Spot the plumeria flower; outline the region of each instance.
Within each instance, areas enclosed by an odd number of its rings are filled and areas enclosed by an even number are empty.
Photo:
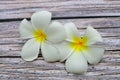
[[[51,23],[50,24],[51,19],[51,15],[52,15],[50,12],[46,11],[42,11],[34,13],[31,17],[31,23],[29,22],[25,19],[21,22],[19,30],[20,32],[21,37],[27,39],[29,39],[25,44],[22,49],[21,54],[22,58],[27,61],[31,61],[37,58],[39,53],[40,48],[41,49],[42,55],[46,61],[56,61],[60,59],[58,51],[54,45],[54,44],[58,43],[62,41],[66,38],[66,32],[63,26],[63,25],[56,21],[55,21]]]
[[[61,61],[62,61],[66,60],[65,65],[67,72],[76,73],[82,73],[86,72],[88,67],[88,63],[91,64],[97,64],[101,59],[104,53],[104,49],[101,47],[93,45],[94,44],[97,42],[101,42],[102,40],[101,36],[100,35],[96,30],[89,26],[89,28],[88,26],[85,34],[85,35],[82,36],[84,37],[80,37],[79,32],[77,30],[76,26],[72,23],[69,23],[65,24],[65,26],[67,34],[67,39],[63,42],[61,43],[63,44],[60,44],[58,49],[59,49],[61,56]]]

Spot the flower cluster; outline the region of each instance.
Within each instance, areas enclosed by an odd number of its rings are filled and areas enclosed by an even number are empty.
[[[101,36],[100,35],[95,29],[90,26],[88,26],[85,34],[81,37],[79,36],[79,32],[76,27],[73,23],[67,23],[63,26],[61,23],[56,21],[52,22],[51,23],[51,18],[52,14],[50,12],[46,11],[35,12],[31,17],[31,22],[27,21],[26,19],[22,20],[19,30],[21,37],[25,39],[29,39],[25,44],[22,49],[21,53],[21,57],[26,61],[32,61],[36,59],[38,57],[40,49],[43,57],[45,61],[50,62],[61,61],[59,62],[65,61],[65,67],[67,72],[76,73],[82,73],[86,72],[88,67],[88,63],[91,64],[97,64],[101,59],[104,53],[104,49],[102,47],[94,45],[96,42],[101,42],[102,40]]]

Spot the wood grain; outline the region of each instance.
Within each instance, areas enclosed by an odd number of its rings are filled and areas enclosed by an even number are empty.
[[[41,54],[38,59],[32,62],[26,62],[20,58],[20,52],[23,45],[26,41],[19,38],[19,34],[18,30],[20,22],[20,21],[1,22],[0,25],[0,62],[0,79],[1,79],[8,80],[6,79],[12,80],[18,79],[17,80],[25,79],[23,80],[28,79],[33,80],[33,79],[37,80],[41,79],[42,80],[59,80],[63,79],[70,80],[89,79],[94,80],[92,79],[99,80],[99,79],[106,80],[119,80],[120,76],[120,33],[120,26],[119,28],[120,21],[120,17],[116,18],[101,18],[77,19],[66,19],[56,20],[63,23],[64,24],[67,22],[74,22],[76,25],[79,31],[83,34],[86,28],[89,24],[93,26],[100,32],[103,37],[104,41],[104,44],[102,44],[106,49],[105,54],[103,58],[99,64],[94,66],[95,65],[90,65],[86,74],[79,75],[75,74],[67,73],[64,68],[64,63],[57,63],[59,62],[53,63],[49,63],[45,62],[41,56]]]
[[[120,0],[0,0],[0,80],[120,80]],[[75,23],[80,33],[80,35],[84,34],[85,30],[89,24],[99,31],[103,38],[104,42],[98,44],[105,47],[105,53],[102,59],[99,64],[95,65],[89,65],[88,70],[88,72],[84,74],[76,74],[68,73],[65,71],[64,62],[62,63],[57,62],[53,63],[49,63],[45,62],[40,53],[39,58],[31,62],[27,62],[21,59],[20,54],[21,49],[24,44],[27,40],[25,40],[21,39],[19,33],[18,29],[20,23],[23,18],[28,18],[29,20],[34,11],[35,12],[41,10],[47,10],[52,12],[53,14],[53,18],[52,16],[53,21],[58,21],[64,24],[68,22],[72,22]]]
[[[66,21],[67,22],[74,22],[78,28],[80,32],[81,33],[83,34],[84,33],[86,28],[89,24],[93,26],[100,32],[103,37],[103,39],[104,41],[102,45],[107,49],[105,50],[120,50],[120,28],[118,23],[120,23],[120,19],[119,17],[117,18],[97,18],[91,19],[93,18],[89,19],[74,19],[68,20],[70,19],[56,20],[63,23],[64,25]],[[20,39],[18,30],[19,28],[20,21],[14,21],[10,22],[1,22],[0,25],[1,25],[0,28],[0,46],[1,44],[0,48],[1,56],[19,56],[19,55],[21,48],[26,41],[22,39]]]
[[[64,68],[64,64],[62,63],[57,63],[59,62],[53,63],[48,63],[44,61],[43,62],[43,58],[39,58],[36,60],[32,62],[26,62],[24,61],[20,58],[9,58],[3,59],[5,58],[0,58],[0,65],[1,69],[0,67],[1,74],[0,72],[1,79],[7,76],[9,79],[9,76],[11,80],[13,79],[11,78],[17,78],[19,77],[20,79],[23,78],[27,79],[32,78],[36,79],[40,77],[41,79],[43,78],[47,78],[48,76],[48,80],[50,78],[52,78],[52,76],[56,77],[52,79],[56,80],[58,78],[59,80],[62,79],[69,79],[67,80],[72,79],[74,80],[79,79],[87,79],[85,78],[89,79],[90,78],[91,80],[95,78],[95,79],[99,79],[99,78],[103,80],[110,79],[112,80],[112,78],[116,80],[119,80],[120,76],[120,57],[116,58],[116,60],[110,60],[112,59],[112,56],[108,58],[111,58],[107,60],[107,58],[103,58],[103,59],[99,64],[94,66],[92,65],[89,66],[88,71],[86,74],[79,75],[75,74],[67,73]],[[5,75],[2,75],[3,74]]]
[[[1,20],[10,19],[14,19],[29,18],[32,14],[33,12],[41,10],[47,10],[52,12],[53,13],[53,17],[55,18],[68,17],[66,18],[75,17],[89,17],[106,16],[120,16],[120,0],[84,0],[86,1],[82,0],[0,0],[0,18]]]

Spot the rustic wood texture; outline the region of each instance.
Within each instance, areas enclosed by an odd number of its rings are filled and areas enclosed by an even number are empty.
[[[0,0],[0,80],[120,80],[120,0]],[[103,38],[104,42],[99,44],[105,47],[105,54],[102,59],[100,63],[96,65],[89,65],[88,72],[84,74],[77,74],[67,73],[64,68],[64,63],[54,62],[56,63],[48,63],[44,61],[41,55],[39,55],[39,58],[32,62],[25,62],[25,61],[21,59],[20,54],[21,49],[26,40],[24,40],[20,39],[18,30],[21,19],[26,18],[30,18],[33,12],[38,11],[44,9],[53,12],[53,20],[56,20],[64,24],[67,22],[74,22],[80,32],[80,35],[82,35],[86,29],[87,25],[91,25],[99,31]]]
[[[120,16],[120,0],[0,0],[0,19],[13,19],[17,18],[15,19],[24,18],[29,18],[33,12],[40,10],[44,10],[42,9],[48,10],[52,12],[53,12],[54,17],[59,17],[57,18],[66,17],[84,17],[88,16],[86,17],[93,16],[91,17],[98,16]]]

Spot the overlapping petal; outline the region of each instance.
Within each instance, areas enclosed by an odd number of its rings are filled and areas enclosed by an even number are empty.
[[[83,54],[87,60],[90,64],[96,64],[100,61],[103,56],[104,52],[104,49],[101,47],[96,46],[93,46],[89,47],[89,49],[87,51],[83,51]]]
[[[35,41],[37,40],[33,38],[33,39],[28,40],[23,47],[21,52],[21,56],[24,60],[29,61],[31,61],[37,58],[39,53],[40,45],[40,43]]]
[[[50,12],[46,11],[42,11],[34,13],[31,17],[31,23],[37,28],[35,29],[40,29],[45,30],[48,26],[50,22],[52,14]]]
[[[48,36],[48,38],[47,39],[53,43],[57,43],[62,41],[65,40],[66,36],[66,32],[62,24],[56,21],[55,21],[51,23],[49,27],[48,27],[46,32]]]
[[[79,53],[74,52],[66,61],[65,64],[67,72],[76,73],[82,73],[86,72],[88,67],[87,60],[86,60],[81,52]]]
[[[56,46],[59,51],[60,55],[60,60],[61,62],[65,60],[69,57],[70,57],[74,50],[74,48],[73,50],[70,46],[70,43],[72,42],[64,41],[60,43],[56,45]]]
[[[60,56],[58,51],[54,45],[48,42],[44,43],[42,43],[41,48],[43,58],[44,56],[45,61],[52,62],[60,60]]]
[[[33,27],[30,22],[29,22],[25,19],[23,20],[22,21],[19,28],[20,36],[23,38],[32,38],[33,37],[33,33],[34,31]]]

